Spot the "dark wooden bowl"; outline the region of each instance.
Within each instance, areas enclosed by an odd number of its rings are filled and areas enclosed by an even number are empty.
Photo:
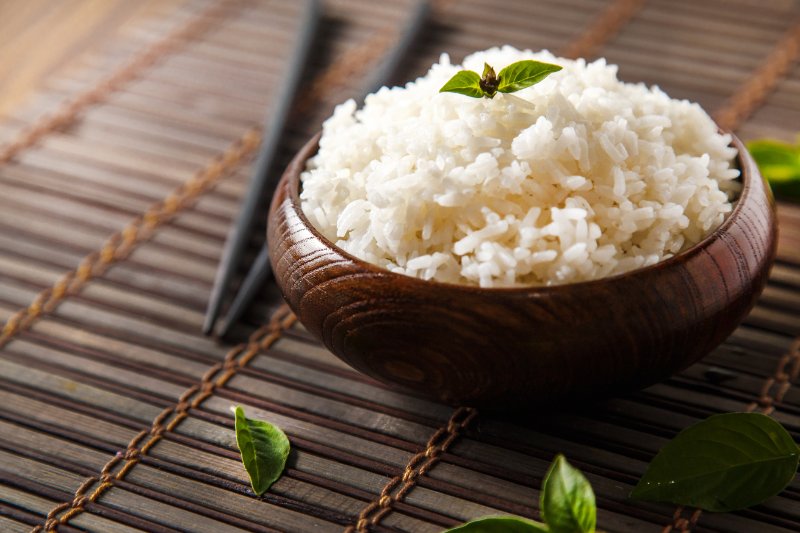
[[[673,374],[701,358],[723,341],[749,312],[765,284],[776,249],[776,224],[774,201],[755,164],[740,141],[735,138],[744,187],[732,213],[718,229],[701,242],[678,255],[652,266],[600,280],[550,287],[491,289],[428,281],[396,274],[358,259],[335,246],[313,228],[301,210],[298,196],[300,172],[319,146],[317,135],[299,152],[285,172],[271,205],[268,234],[269,248],[276,280],[299,320],[336,355],[356,369],[379,380],[430,395],[448,403],[512,409],[597,395],[607,395],[649,385]]]

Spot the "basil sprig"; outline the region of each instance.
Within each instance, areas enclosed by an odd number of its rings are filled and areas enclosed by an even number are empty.
[[[543,80],[549,75],[562,69],[562,66],[530,60],[523,60],[509,65],[496,74],[493,68],[485,63],[482,77],[472,70],[462,70],[457,73],[441,88],[439,92],[452,92],[476,98],[486,97],[492,99],[497,92],[510,93],[518,91],[531,86]]]
[[[260,497],[282,475],[290,449],[290,443],[284,432],[279,428],[267,422],[246,417],[241,406],[236,406],[235,411],[235,429],[237,445],[240,451],[243,464],[249,476],[253,490]]]
[[[520,517],[510,516],[490,516],[477,519],[447,531],[446,533],[594,533],[596,523],[596,506],[594,494],[590,484],[580,471],[569,464],[563,455],[559,454],[550,467],[544,480],[540,497],[540,506],[542,517],[545,523],[541,523]]]
[[[712,416],[684,430],[660,450],[631,494],[632,498],[678,504],[713,511],[725,512],[743,509],[760,503],[782,491],[793,479],[797,470],[800,451],[787,431],[773,419],[760,413],[728,413]]]

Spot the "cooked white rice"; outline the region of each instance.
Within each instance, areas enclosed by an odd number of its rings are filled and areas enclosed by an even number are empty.
[[[503,46],[468,56],[462,66],[451,65],[446,54],[421,78],[401,88],[383,89],[368,97],[361,111],[352,100],[340,105],[324,125],[319,151],[302,175],[302,209],[313,225],[335,244],[355,256],[395,272],[425,279],[493,287],[524,285],[551,285],[599,278],[651,265],[686,249],[721,224],[731,207],[729,195],[740,172],[730,165],[736,154],[729,135],[720,135],[713,121],[697,104],[670,98],[656,87],[619,82],[616,67],[602,59],[589,63],[555,57],[547,51],[534,53]],[[538,84],[513,94],[498,94],[492,99],[437,92],[461,67],[481,73],[485,61],[498,70],[524,58],[560,64],[564,68]]]

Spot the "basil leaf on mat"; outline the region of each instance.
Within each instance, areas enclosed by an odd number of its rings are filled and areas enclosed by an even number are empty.
[[[541,81],[549,75],[555,72],[562,70],[562,66],[530,60],[525,60],[513,63],[502,69],[499,74],[499,85],[497,89],[500,92],[509,93],[518,91],[533,85]]]
[[[684,430],[660,450],[631,494],[636,499],[667,502],[721,512],[739,510],[758,504],[780,492],[795,477],[800,451],[790,435],[779,423],[767,416],[757,413],[729,413],[712,416]]]
[[[531,520],[518,517],[508,516],[489,516],[474,520],[462,525],[448,530],[443,533],[548,533],[550,530],[544,525]]]
[[[589,482],[581,472],[568,463],[564,456],[559,454],[552,464],[544,480],[540,500],[540,506],[543,518],[552,533],[590,533],[595,531],[596,523],[596,510],[595,495]]]
[[[250,478],[251,484],[256,495],[261,496],[282,475],[290,449],[290,443],[284,432],[279,428],[264,421],[246,418],[244,411],[241,406],[236,406],[235,411],[235,431],[237,445],[240,451],[243,464]]]
[[[594,533],[596,524],[596,509],[594,493],[588,481],[581,472],[568,463],[563,455],[559,454],[551,465],[543,482],[540,501],[541,513],[545,524],[519,517],[509,516],[487,516],[469,522],[443,533]]]
[[[747,142],[747,148],[755,160],[762,174],[769,182],[776,195],[789,198],[800,199],[800,138],[797,145],[793,145],[771,140],[758,140]]]
[[[462,70],[457,73],[441,88],[439,92],[452,92],[476,98],[482,97],[484,93],[480,85],[481,79],[477,73],[467,70]]]

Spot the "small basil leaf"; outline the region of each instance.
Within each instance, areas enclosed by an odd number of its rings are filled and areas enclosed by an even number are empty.
[[[596,509],[595,498],[591,485],[581,472],[568,463],[564,456],[559,454],[551,466],[543,482],[540,505],[543,519],[552,533],[590,533],[595,531],[596,523]]]
[[[250,478],[251,484],[256,495],[261,496],[282,475],[290,449],[290,443],[284,432],[279,428],[264,421],[246,418],[242,408],[238,405],[235,410],[235,425],[236,441],[240,451],[243,464]]]
[[[561,66],[530,60],[524,60],[509,65],[501,70],[499,74],[499,85],[497,91],[507,93],[515,92],[533,85],[543,80],[549,75],[562,69]]]
[[[452,92],[476,98],[481,98],[484,94],[480,86],[481,77],[476,73],[468,70],[462,70],[457,73],[441,88],[439,92]]]
[[[776,195],[793,198],[800,199],[800,144],[795,145],[769,140],[758,140],[747,143],[748,149],[758,165],[761,172],[768,181]]]
[[[519,517],[503,516],[490,516],[477,519],[448,530],[442,533],[548,533],[550,530],[545,526],[537,522]]]
[[[729,413],[712,416],[684,430],[660,450],[631,494],[632,498],[673,503],[711,511],[724,512],[742,509],[758,504],[780,492],[793,479],[798,466],[800,451],[789,434],[779,423],[767,416],[757,413]]]

